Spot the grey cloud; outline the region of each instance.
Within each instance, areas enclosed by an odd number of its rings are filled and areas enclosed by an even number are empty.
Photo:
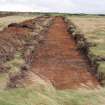
[[[75,13],[77,12],[92,13],[105,13],[105,0],[101,1],[97,0],[90,0],[92,1],[88,0],[0,0],[0,10],[4,10],[17,11],[38,11],[42,12],[40,11],[45,12],[43,11],[47,12],[45,11],[50,12],[75,12]]]

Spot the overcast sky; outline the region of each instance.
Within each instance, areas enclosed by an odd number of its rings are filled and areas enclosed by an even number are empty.
[[[79,12],[88,13],[105,13],[105,0],[0,0],[0,10],[3,11],[30,11],[45,12],[60,12],[75,13],[81,13]]]

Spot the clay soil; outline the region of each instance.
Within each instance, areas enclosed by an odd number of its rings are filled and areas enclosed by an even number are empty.
[[[69,89],[82,87],[86,87],[93,88],[99,85],[97,79],[89,72],[91,68],[90,67],[87,62],[87,61],[80,53],[77,49],[76,46],[75,41],[72,39],[67,31],[67,26],[62,17],[56,17],[53,22],[45,36],[46,37],[43,44],[42,44],[37,52],[32,65],[33,71],[41,77],[47,80],[51,80],[49,81],[58,89]]]

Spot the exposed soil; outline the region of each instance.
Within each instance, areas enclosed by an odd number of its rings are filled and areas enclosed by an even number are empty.
[[[43,34],[47,31],[49,26],[51,23],[54,17],[42,16],[34,19],[28,20],[21,23],[12,23],[10,24],[4,29],[0,32],[0,73],[7,73],[8,77],[8,84],[6,80],[7,87],[4,88],[13,87],[11,88],[19,87],[23,87],[22,83],[23,84],[27,83],[22,81],[27,81],[26,77],[28,78],[26,74],[23,73],[25,69],[26,72],[28,72],[27,75],[30,72],[26,70],[30,70],[30,67],[33,60],[33,56],[35,56],[34,51],[35,53],[37,49],[40,44],[41,43],[42,43],[44,38]],[[15,72],[11,70],[15,68],[17,69],[19,69]],[[30,84],[26,84],[29,85],[30,87]],[[22,63],[21,61],[22,59]]]
[[[29,85],[30,87],[31,82],[29,77],[31,77],[31,76],[30,72],[33,72],[37,75],[43,79],[47,81],[51,81],[52,84],[58,89],[68,89],[84,87],[90,88],[94,88],[98,86],[99,84],[96,78],[89,72],[91,69],[89,65],[87,60],[81,54],[77,49],[75,41],[72,38],[67,31],[67,26],[62,17],[55,17],[54,19],[49,17],[39,17],[36,19],[31,20],[18,24],[14,23],[10,24],[7,28],[0,32],[0,37],[1,39],[0,46],[3,51],[1,51],[1,53],[3,60],[1,59],[2,62],[6,62],[9,58],[12,59],[17,50],[23,54],[22,56],[26,63],[26,67],[30,67],[32,62],[32,71],[29,69],[30,71],[25,71],[25,75],[23,70],[21,74],[15,74],[17,75],[11,77],[9,85],[12,85],[9,87],[16,87],[20,86],[25,83]],[[0,65],[0,71],[3,72],[5,71],[4,66]],[[50,27],[48,26],[52,23]],[[53,24],[52,22],[53,19]]]
[[[62,17],[56,17],[53,22],[53,23],[49,29],[45,36],[46,38],[44,42],[40,47],[36,54],[36,56],[32,65],[33,71],[37,74],[43,78],[50,80],[54,86],[58,89],[63,89],[78,88],[82,86],[86,87],[93,88],[99,85],[99,84],[96,78],[89,72],[91,68],[90,67],[85,59],[80,53],[77,49],[76,45],[73,39],[72,39],[67,31],[67,26]]]

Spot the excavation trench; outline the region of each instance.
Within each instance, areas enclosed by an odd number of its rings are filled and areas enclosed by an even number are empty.
[[[70,89],[75,88],[86,87],[93,88],[99,85],[99,84],[95,76],[94,76],[89,72],[91,68],[90,67],[85,59],[80,53],[77,49],[76,45],[73,39],[72,39],[67,31],[67,26],[62,17],[56,17],[53,22],[48,31],[45,35],[45,39],[43,44],[40,47],[36,54],[32,65],[33,71],[41,77],[47,80],[51,80],[49,81],[58,89]]]

